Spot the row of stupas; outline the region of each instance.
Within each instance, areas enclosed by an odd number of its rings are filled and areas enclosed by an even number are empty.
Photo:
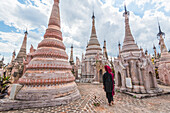
[[[139,49],[138,45],[136,44],[132,34],[131,31],[129,23],[129,10],[128,12],[125,5],[125,11],[123,15],[124,15],[125,19],[125,36],[122,48],[120,42],[118,45],[119,49],[119,53],[118,58],[115,58],[114,61],[109,61],[108,58],[106,46],[106,41],[104,41],[103,54],[98,40],[97,38],[95,26],[95,17],[93,12],[92,21],[92,30],[90,39],[86,48],[86,52],[84,57],[83,53],[81,62],[77,56],[76,59],[76,64],[73,63],[73,45],[71,48],[70,63],[73,67],[75,77],[81,81],[79,82],[102,82],[102,76],[105,71],[104,70],[104,65],[109,65],[114,67],[115,75],[116,89],[121,91],[124,92],[145,93],[159,93],[163,91],[158,87],[158,86],[155,75],[155,67],[152,62],[151,60],[151,56],[147,54],[147,50],[144,54],[144,52],[142,48]]]
[[[92,27],[90,39],[86,47],[85,56],[83,53],[81,61],[76,56],[76,64],[74,63],[73,52],[73,46],[71,46],[71,50],[70,61],[68,61],[68,56],[65,52],[66,48],[63,42],[62,34],[60,24],[60,17],[59,0],[54,0],[54,2],[49,21],[48,27],[45,33],[44,38],[38,45],[37,49],[34,49],[31,44],[30,53],[26,54],[26,50],[27,36],[28,32],[26,30],[24,39],[22,45],[16,59],[14,51],[11,63],[7,67],[7,73],[15,77],[19,77],[13,81],[18,84],[13,84],[10,97],[12,94],[15,100],[17,101],[11,101],[10,105],[13,102],[16,104],[6,107],[7,104],[3,101],[5,103],[0,105],[0,111],[4,106],[7,109],[15,109],[35,107],[43,107],[61,105],[70,103],[70,102],[80,98],[81,96],[75,82],[75,78],[80,79],[80,82],[84,82],[97,83],[102,82],[102,77],[105,72],[104,67],[105,65],[109,65],[114,67],[115,75],[115,88],[123,92],[129,92],[142,94],[161,93],[162,91],[158,86],[155,75],[155,67],[151,61],[151,57],[146,52],[146,55],[141,47],[140,50],[137,44],[136,44],[130,29],[129,20],[129,10],[128,12],[125,5],[124,18],[125,16],[125,36],[122,48],[120,43],[119,46],[119,54],[117,58],[110,62],[108,58],[106,45],[106,41],[104,41],[103,52],[99,43],[96,32],[95,23],[95,17],[93,12],[92,21]],[[164,41],[163,37],[164,33],[160,30],[158,35],[160,38],[161,56],[159,60],[158,68],[160,76],[161,81],[169,85],[169,79],[170,55],[167,50]]]
[[[76,63],[74,63],[73,52],[73,44],[71,47],[71,52],[70,59],[69,61],[72,67],[72,68],[71,72],[74,74],[77,79],[81,77],[81,82],[102,82],[102,76],[105,71],[104,70],[104,65],[109,65],[113,67],[114,67],[114,63],[113,62],[108,60],[108,58],[106,46],[106,42],[104,39],[103,53],[100,44],[97,37],[95,25],[95,16],[93,11],[92,20],[92,27],[90,39],[86,47],[86,52],[84,57],[83,53],[81,62],[77,56],[76,59]],[[8,75],[12,75],[13,80],[12,81],[14,82],[18,80],[25,72],[27,70],[26,66],[29,64],[32,59],[34,55],[35,50],[31,44],[30,53],[26,54],[26,45],[28,32],[26,30],[24,39],[22,45],[18,54],[16,58],[15,57],[15,51],[13,52],[13,56],[10,64],[8,65],[7,70]],[[135,44],[133,36],[132,36],[129,24],[129,13],[125,6],[125,14],[124,12],[125,20],[125,37],[122,49],[121,50],[120,42],[118,46],[119,48],[119,57],[123,57],[124,58],[128,56],[129,56],[129,51],[132,56],[131,52],[141,57],[141,52],[144,50],[138,48],[137,44]],[[161,81],[166,81],[166,84],[169,84],[170,79],[169,81],[168,70],[165,76],[166,77],[160,77]],[[164,35],[159,26],[159,30],[160,42],[163,42],[164,48],[167,51],[164,41],[161,36]],[[44,46],[41,46],[45,43],[43,42],[39,44],[38,48]],[[161,76],[161,65],[160,68],[159,75]],[[154,54],[156,50],[154,46]],[[49,43],[54,44],[48,40]],[[161,60],[154,60],[158,62]],[[61,46],[63,45],[59,43],[60,47]],[[157,58],[156,56],[155,59]]]
[[[90,39],[86,47],[85,56],[83,53],[81,61],[77,56],[76,59],[76,63],[74,63],[73,52],[73,44],[71,47],[71,51],[70,60],[68,63],[68,56],[65,51],[65,47],[63,43],[62,33],[60,29],[60,19],[59,0],[54,0],[54,3],[49,21],[48,27],[44,36],[44,39],[38,44],[38,48],[35,50],[31,44],[30,53],[26,54],[26,49],[27,37],[28,33],[26,30],[24,39],[22,45],[16,59],[14,51],[11,63],[7,66],[7,73],[17,78],[16,81],[24,87],[16,94],[16,99],[23,100],[32,101],[47,100],[54,100],[50,102],[58,101],[62,102],[67,103],[73,100],[80,98],[80,94],[78,90],[75,81],[75,76],[78,79],[80,78],[80,82],[84,82],[97,83],[102,82],[102,77],[105,71],[103,66],[108,65],[113,66],[115,71],[115,75],[116,89],[121,91],[125,91],[137,93],[158,93],[162,91],[158,86],[155,76],[155,68],[151,61],[151,57],[143,52],[142,48],[139,49],[138,45],[136,44],[130,29],[129,20],[129,10],[128,12],[125,5],[124,18],[125,16],[125,36],[122,48],[120,43],[119,46],[119,53],[118,58],[115,58],[114,61],[109,62],[106,45],[106,41],[104,41],[103,52],[100,46],[96,32],[95,23],[95,17],[93,12],[92,19],[92,27]],[[169,79],[167,79],[169,76],[169,58],[170,58],[165,45],[163,37],[163,33],[160,29],[159,37],[160,35],[161,57],[159,63],[159,69],[160,77],[161,81],[169,83]]]

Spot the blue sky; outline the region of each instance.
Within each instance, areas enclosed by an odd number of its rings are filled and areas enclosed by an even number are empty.
[[[78,57],[81,58],[81,54],[85,53],[85,49],[88,39],[89,41],[91,30],[91,18],[93,10],[95,11],[96,21],[96,27],[98,39],[102,48],[104,39],[107,41],[107,45],[108,53],[110,57],[116,57],[118,53],[118,49],[117,44],[119,41],[123,44],[124,34],[124,17],[122,16],[124,11],[124,0],[60,0],[61,20],[61,27],[63,34],[64,43],[66,47],[66,52],[70,55],[70,47],[73,43],[74,47],[74,57]],[[29,49],[32,43],[35,49],[39,43],[43,38],[43,36],[47,27],[52,5],[54,0],[0,0],[0,54],[0,59],[4,54],[5,58],[5,64],[11,61],[12,53],[15,49],[16,53],[18,53],[24,37],[24,32],[27,27],[29,33],[28,35],[27,52],[29,52]],[[169,33],[170,25],[170,3],[166,0],[126,0],[127,8],[130,12],[130,24],[133,35],[138,45],[144,49],[148,49],[149,53],[153,54],[152,46],[155,44],[158,52],[160,50],[156,36],[158,32],[157,18],[158,16],[161,26],[162,30],[167,34],[165,39],[167,47],[170,49],[170,31]]]

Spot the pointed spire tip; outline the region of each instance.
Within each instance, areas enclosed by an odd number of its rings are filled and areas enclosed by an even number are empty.
[[[161,27],[157,16],[158,25],[159,31],[159,33],[157,35],[157,36],[164,35],[166,34],[163,32],[162,33]]]
[[[94,10],[93,12],[92,19],[96,18],[95,17]]]
[[[126,3],[124,3],[124,7],[126,13],[127,12]]]
[[[121,46],[120,41],[118,42],[118,46]]]
[[[27,27],[26,30],[24,33],[24,34],[28,34]]]

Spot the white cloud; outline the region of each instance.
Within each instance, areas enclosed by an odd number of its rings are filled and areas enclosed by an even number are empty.
[[[85,54],[85,48],[90,37],[91,31],[91,25],[92,23],[91,18],[94,6],[94,8],[96,19],[96,25],[97,35],[102,48],[104,39],[107,41],[107,47],[109,56],[117,56],[118,52],[118,48],[117,45],[119,40],[123,44],[124,34],[124,22],[123,11],[118,7],[114,7],[114,4],[119,1],[115,0],[105,0],[105,4],[99,0],[60,0],[61,23],[61,27],[63,34],[64,43],[67,48],[66,51],[69,56],[70,52],[70,47],[72,43],[74,46],[74,57],[79,56],[80,59],[83,51]],[[38,44],[42,39],[46,29],[48,22],[48,18],[49,18],[53,0],[25,0],[26,4],[22,4],[17,1],[19,0],[0,0],[0,21],[2,21],[7,25],[15,27],[19,33],[12,32],[10,33],[0,32],[0,36],[2,40],[0,38],[0,44],[6,49],[0,49],[0,53],[5,52],[9,53],[5,57],[9,60],[11,54],[14,49],[19,50],[21,44],[23,39],[24,34],[23,33],[27,26],[29,31],[28,40],[28,44],[27,48],[28,50],[31,44],[36,48]],[[170,27],[170,17],[165,14],[166,12],[170,11],[169,4],[168,0],[157,1],[159,0],[141,0],[143,1],[135,0],[126,0],[127,9],[131,9],[130,4],[134,3],[137,5],[132,7],[137,7],[140,9],[144,8],[145,4],[154,5],[154,10],[152,6],[148,10],[143,9],[144,12],[142,16],[138,15],[130,11],[130,26],[135,39],[139,46],[141,46],[145,49],[147,48],[151,54],[153,52],[152,47],[153,43],[158,47],[158,41],[156,37],[158,32],[157,21],[157,15],[161,24],[162,29],[166,34],[165,42],[166,41],[166,46],[170,45],[170,35],[169,31]],[[124,4],[122,3],[118,5],[122,8]],[[159,10],[160,8],[164,8],[165,12]]]
[[[63,42],[67,45],[72,45],[73,44],[75,46],[80,47],[81,46],[81,42],[75,40],[71,37],[63,37]]]

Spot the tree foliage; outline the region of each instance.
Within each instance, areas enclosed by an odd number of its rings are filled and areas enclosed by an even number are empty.
[[[3,76],[0,77],[0,99],[4,98],[8,93],[9,84],[11,84],[10,79],[10,77],[5,75],[7,74],[5,73],[4,71]]]

